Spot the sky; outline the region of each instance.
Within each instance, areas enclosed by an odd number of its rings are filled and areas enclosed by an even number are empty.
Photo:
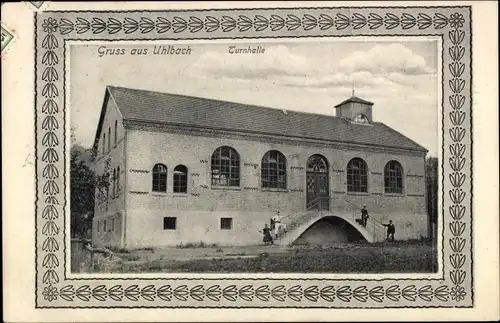
[[[85,147],[92,146],[95,135],[106,86],[110,85],[210,98],[281,109],[292,110],[331,115],[335,115],[334,106],[351,96],[353,88],[357,97],[373,102],[373,120],[386,124],[428,149],[431,156],[438,156],[438,44],[436,40],[396,40],[392,37],[384,41],[379,38],[375,41],[371,40],[319,39],[303,41],[269,40],[242,41],[228,40],[215,43],[185,42],[173,41],[167,42],[135,43],[127,42],[71,44],[69,51],[69,98],[71,126],[74,130],[77,143]],[[153,55],[154,46],[170,45],[176,48],[191,48],[190,55]],[[239,48],[265,48],[264,54],[229,54],[230,45]],[[100,55],[105,49],[124,50],[125,55]],[[148,55],[131,55],[131,49],[148,49]]]

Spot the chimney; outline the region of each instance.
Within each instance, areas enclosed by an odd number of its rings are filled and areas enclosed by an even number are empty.
[[[336,117],[341,117],[355,123],[369,124],[373,122],[372,115],[372,107],[374,103],[361,99],[353,95],[353,96],[339,104],[335,106],[336,112]]]

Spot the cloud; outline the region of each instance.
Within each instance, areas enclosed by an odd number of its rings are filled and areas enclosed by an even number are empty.
[[[306,76],[311,69],[307,57],[290,52],[287,46],[280,45],[274,46],[265,46],[265,54],[232,54],[228,51],[223,53],[214,51],[204,53],[191,68],[191,73],[202,73],[217,77],[225,77],[239,79],[264,79],[275,76]],[[248,48],[248,45],[241,44],[236,48]],[[258,45],[251,45],[251,48],[256,48]]]
[[[366,51],[357,51],[339,61],[339,69],[347,73],[362,71],[368,71],[374,74],[398,73],[415,75],[428,74],[434,73],[433,69],[427,66],[425,59],[421,56],[414,53],[402,44],[385,44],[381,45],[377,45]]]
[[[421,84],[420,78],[432,76],[432,69],[428,67],[423,57],[416,54],[402,44],[382,44],[376,45],[365,51],[357,51],[339,60],[332,59],[327,55],[311,51],[311,55],[297,53],[293,48],[286,45],[263,46],[266,54],[231,54],[226,47],[223,51],[213,50],[203,53],[185,72],[199,79],[218,79],[218,83],[225,80],[236,86],[250,87],[254,89],[258,84],[262,87],[277,86],[334,92],[350,93],[353,85],[357,91],[362,90],[378,92],[383,91],[387,95],[393,95],[399,91],[413,90],[417,86]],[[248,48],[249,44],[240,44],[237,48]],[[259,45],[249,45],[253,48]]]
[[[338,87],[346,87],[350,88],[354,85],[359,88],[360,87],[376,88],[399,87],[400,85],[382,76],[375,75],[368,71],[362,71],[349,74],[340,72],[336,73],[314,76],[316,77],[288,77],[283,79],[283,83],[290,86],[301,87],[325,88]]]

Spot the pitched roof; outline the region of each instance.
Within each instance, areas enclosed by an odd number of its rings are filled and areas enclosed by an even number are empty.
[[[358,103],[370,105],[372,105],[375,103],[361,99],[355,96],[353,96],[336,105],[335,108],[339,107],[347,103],[353,102],[354,103]]]
[[[331,141],[337,142],[400,148],[421,151],[427,151],[426,149],[393,129],[381,123],[375,122],[370,125],[355,124],[338,117],[325,115],[284,110],[224,101],[195,97],[142,90],[119,87],[108,86],[108,90],[125,120],[131,120],[182,125],[248,132]],[[99,138],[99,126],[96,140]]]

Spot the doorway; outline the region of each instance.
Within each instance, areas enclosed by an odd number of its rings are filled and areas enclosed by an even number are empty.
[[[306,190],[307,188],[306,207],[307,210],[314,209],[321,211],[329,211],[329,173],[328,164],[326,158],[317,154],[310,157],[307,162],[306,179]]]

